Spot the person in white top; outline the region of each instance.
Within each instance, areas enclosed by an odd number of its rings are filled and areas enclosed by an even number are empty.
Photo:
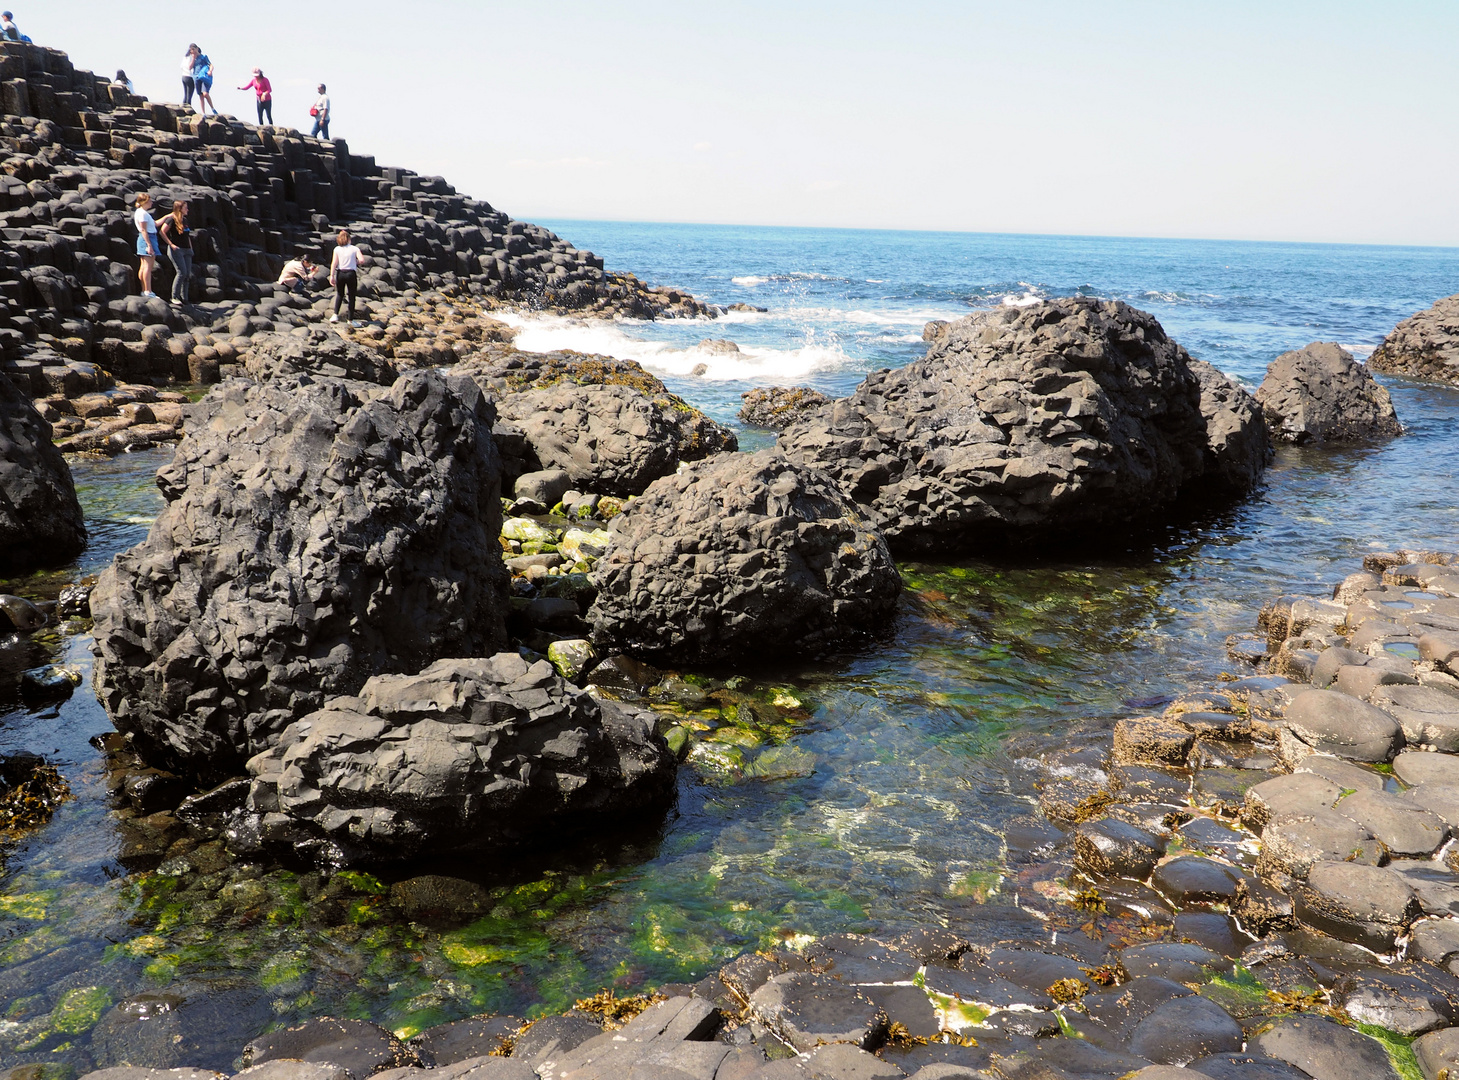
[[[333,313],[330,322],[336,324],[339,320],[339,310],[348,291],[348,314],[351,324],[355,319],[356,297],[358,282],[358,269],[363,256],[359,248],[352,244],[348,230],[341,229],[337,235],[337,246],[332,256],[328,281],[336,290]]]
[[[158,252],[158,227],[148,208],[151,203],[150,195],[143,191],[135,197],[134,222],[138,231],[136,250],[139,260],[138,274],[142,290],[141,294],[143,298],[152,298],[156,295],[152,290],[152,278]]]
[[[318,85],[318,96],[310,111],[315,120],[311,136],[329,140],[330,100],[326,93],[326,85],[322,83]]]
[[[196,44],[191,44],[183,57],[181,66],[183,93],[184,99],[183,103],[185,107],[191,107],[195,86],[193,75],[194,61],[200,50]]]

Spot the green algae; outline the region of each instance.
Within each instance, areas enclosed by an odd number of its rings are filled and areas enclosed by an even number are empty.
[[[81,1034],[91,1029],[100,1019],[102,1015],[114,1002],[108,990],[98,986],[88,986],[73,989],[64,993],[50,1015],[50,1026],[54,1031],[66,1034]]]
[[[1382,1045],[1389,1058],[1391,1064],[1401,1080],[1424,1080],[1424,1076],[1411,1046],[1413,1039],[1399,1034],[1383,1027],[1359,1022],[1351,1025],[1357,1030],[1378,1042]]]

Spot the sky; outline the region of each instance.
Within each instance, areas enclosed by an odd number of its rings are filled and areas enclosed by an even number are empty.
[[[122,66],[142,95],[180,101],[179,65],[188,42],[197,41],[216,63],[218,105],[240,117],[252,117],[252,92],[234,90],[259,65],[275,84],[275,120],[306,128],[315,84],[326,81],[335,106],[332,134],[381,162],[435,175],[519,218],[682,222],[1459,246],[1458,156],[1454,136],[1459,85],[1459,3],[1443,2],[1039,2],[733,2],[468,2],[461,0],[187,3],[52,2],[31,7],[13,0],[17,22],[36,42],[65,49],[78,65],[109,74]]]

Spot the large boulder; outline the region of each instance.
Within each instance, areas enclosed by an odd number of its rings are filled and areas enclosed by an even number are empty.
[[[60,451],[52,444],[52,428],[39,414],[27,396],[4,375],[0,373],[0,572],[14,572],[38,566],[62,564],[82,551],[88,538],[68,465]]]
[[[487,659],[442,659],[416,675],[379,675],[367,681],[356,697],[339,697],[285,729],[275,746],[247,763],[253,778],[246,815],[228,832],[234,843],[290,848],[332,865],[407,858],[421,853],[504,848],[550,832],[556,834],[666,802],[673,790],[676,760],[654,728],[654,715],[597,699],[557,676],[550,663],[504,652]]]
[[[287,725],[335,695],[353,693],[378,672],[413,672],[443,656],[488,654],[505,643],[506,575],[500,552],[499,462],[490,434],[494,409],[472,381],[412,372],[387,389],[341,380],[283,375],[259,386],[237,379],[214,389],[158,482],[168,503],[143,543],[116,558],[92,592],[100,694],[114,721],[150,757],[209,779],[236,773],[245,760],[269,747]]]
[[[1208,419],[1202,412],[1203,386],[1185,350],[1168,338],[1154,317],[1120,303],[1076,298],[984,312],[959,320],[934,336],[925,359],[898,370],[874,372],[851,394],[787,429],[778,442],[787,455],[831,473],[845,493],[864,506],[896,550],[923,551],[964,547],[984,539],[1092,526],[1123,527],[1172,501],[1190,483],[1204,479],[1200,490],[1247,484],[1264,466],[1267,447],[1231,407],[1234,394],[1211,394],[1223,434],[1208,436]]]
[[[242,358],[245,370],[251,377],[261,380],[277,376],[306,374],[356,380],[388,386],[399,376],[395,365],[379,351],[319,326],[302,328],[288,333],[268,333],[254,336]]]
[[[748,455],[728,454],[683,467],[678,474],[657,481],[612,522],[612,542],[592,574],[599,596],[589,615],[599,639],[611,647],[682,662],[710,662],[782,657],[818,651],[883,627],[892,616],[901,587],[900,577],[880,533],[825,474],[796,463],[774,450]]]
[[[1206,425],[1205,477],[1214,487],[1240,492],[1254,487],[1273,455],[1267,424],[1258,400],[1237,382],[1207,362],[1189,358],[1188,366],[1197,379],[1201,391],[1200,410]]]
[[[1335,343],[1315,342],[1299,350],[1286,351],[1273,361],[1256,395],[1274,437],[1284,442],[1298,443],[1351,440],[1400,434],[1401,430],[1389,394],[1351,354]]]
[[[499,404],[500,417],[520,429],[531,453],[525,465],[532,470],[565,470],[575,488],[602,494],[625,495],[641,493],[651,482],[674,471],[678,464],[678,431],[664,409],[648,397],[624,385],[582,386],[568,384],[506,396]]]
[[[1372,370],[1420,379],[1459,383],[1459,294],[1438,300],[1431,308],[1419,312],[1399,323],[1380,344],[1368,360],[1368,365]]]
[[[794,387],[775,386],[754,388],[741,394],[743,404],[738,414],[743,423],[774,430],[783,430],[803,415],[830,403],[832,399],[811,387]]]

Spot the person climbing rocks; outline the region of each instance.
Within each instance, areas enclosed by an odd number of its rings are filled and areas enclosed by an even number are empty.
[[[125,88],[130,95],[135,92],[132,82],[127,76],[124,70],[118,69],[112,84],[121,86]]]
[[[11,12],[5,10],[0,16],[0,38],[7,40],[18,42],[22,40],[23,36],[19,30]]]
[[[184,200],[175,200],[170,213],[164,218],[159,227],[160,236],[168,244],[170,260],[174,266],[175,274],[171,292],[171,302],[173,306],[180,306],[189,302],[192,276],[193,254],[191,230],[188,224],[189,203]]]
[[[276,284],[283,286],[291,293],[304,293],[318,268],[306,254],[287,261]]]
[[[155,294],[152,290],[152,281],[158,250],[158,226],[148,208],[151,204],[151,197],[147,192],[141,192],[135,198],[134,222],[138,231],[136,250],[139,260],[138,273],[142,291],[141,296],[145,299],[155,298]]]
[[[237,89],[243,90],[254,89],[256,94],[256,103],[259,126],[263,126],[265,114],[267,114],[269,126],[273,124],[271,83],[263,74],[260,68],[255,67],[252,71],[252,80]]]
[[[348,319],[353,324],[355,317],[358,270],[362,254],[359,248],[353,245],[348,230],[341,229],[337,235],[337,245],[332,256],[328,281],[337,289],[330,323],[339,322],[339,312],[347,290],[348,294]]]
[[[311,136],[329,140],[329,127],[331,103],[326,93],[326,84],[320,83],[317,88],[318,96],[310,110],[310,115],[315,118]]]
[[[208,106],[212,108],[214,116],[220,115],[211,97],[214,71],[210,58],[199,50],[195,55],[192,69],[194,84],[198,99],[198,110],[201,115],[206,115]]]
[[[194,43],[189,45],[183,58],[181,66],[183,93],[183,103],[185,107],[191,107],[195,87],[193,73],[196,58],[200,53],[199,47]]]

